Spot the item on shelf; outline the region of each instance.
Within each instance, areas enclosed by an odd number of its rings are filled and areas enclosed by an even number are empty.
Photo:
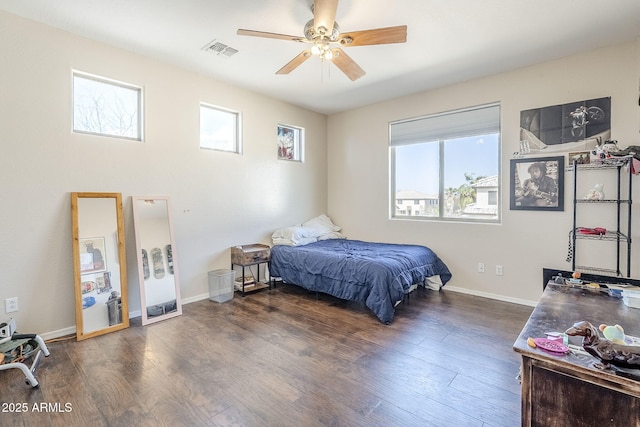
[[[613,140],[607,140],[597,146],[591,151],[590,160],[595,163],[601,162],[603,160],[609,158],[616,153],[620,151],[617,145],[617,141]]]
[[[591,189],[584,198],[586,200],[604,200],[605,196],[603,188],[603,184],[595,184],[594,188]]]
[[[613,155],[619,151],[620,151],[618,145],[617,146],[618,141],[616,140],[606,140],[602,145],[602,149],[609,155]]]
[[[242,283],[238,282],[235,282],[234,289],[240,291],[248,291],[254,289],[256,286],[257,285],[255,281],[251,281],[253,282],[245,283],[244,288],[243,289]]]
[[[630,155],[634,157],[635,159],[640,160],[640,146],[636,146],[632,145],[625,148],[611,153],[612,156],[625,156]]]
[[[592,235],[601,235],[601,236],[606,234],[606,229],[601,227],[590,228],[582,227],[577,227],[576,230],[579,234]]]
[[[236,277],[235,281],[237,285],[242,286],[243,278],[244,280],[244,284],[246,285],[251,284],[256,282],[256,281],[252,273],[252,272],[247,270],[247,271],[244,278],[242,277]]]

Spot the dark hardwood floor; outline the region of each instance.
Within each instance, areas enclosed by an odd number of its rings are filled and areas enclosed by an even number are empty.
[[[16,369],[0,372],[0,426],[408,426],[518,426],[520,422],[520,388],[516,378],[520,361],[512,346],[533,308],[446,291],[436,292],[420,289],[397,308],[393,324],[383,326],[367,308],[279,283],[277,289],[251,294],[222,304],[206,300],[183,306],[185,315],[144,327],[134,318],[129,329],[78,342],[73,339],[47,343],[52,355],[44,359],[36,375],[41,385],[35,390],[25,384],[23,375]],[[14,403],[28,410],[17,414]]]

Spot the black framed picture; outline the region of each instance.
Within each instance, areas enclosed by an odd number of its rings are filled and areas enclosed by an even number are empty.
[[[557,157],[527,158],[512,159],[510,165],[510,210],[519,210],[564,211],[564,156]]]

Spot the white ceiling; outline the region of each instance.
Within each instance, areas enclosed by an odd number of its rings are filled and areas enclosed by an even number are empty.
[[[1,0],[0,9],[118,47],[159,59],[322,113],[329,114],[396,97],[500,72],[605,46],[634,40],[640,37],[640,0],[340,0],[336,20],[344,32],[407,24],[407,43],[353,47],[344,49],[368,74],[353,83],[337,67],[312,57],[288,75],[275,75],[277,71],[307,46],[296,42],[235,35],[239,28],[302,36],[304,24],[313,17],[310,7],[312,0]],[[203,51],[203,47],[215,39],[240,51],[230,58]],[[606,68],[616,64],[598,64]]]

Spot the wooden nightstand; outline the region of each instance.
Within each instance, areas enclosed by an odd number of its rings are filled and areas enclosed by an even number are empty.
[[[266,275],[266,266],[270,260],[270,246],[262,244],[250,244],[231,247],[231,268],[233,271],[235,266],[241,267],[241,276],[236,279],[235,286],[235,290],[241,292],[243,297],[248,292],[252,292],[267,288],[271,289],[271,284]],[[263,268],[265,281],[260,281],[260,268],[262,264],[266,264]],[[257,273],[254,275],[251,266],[256,266]],[[248,268],[250,276],[245,273]]]

